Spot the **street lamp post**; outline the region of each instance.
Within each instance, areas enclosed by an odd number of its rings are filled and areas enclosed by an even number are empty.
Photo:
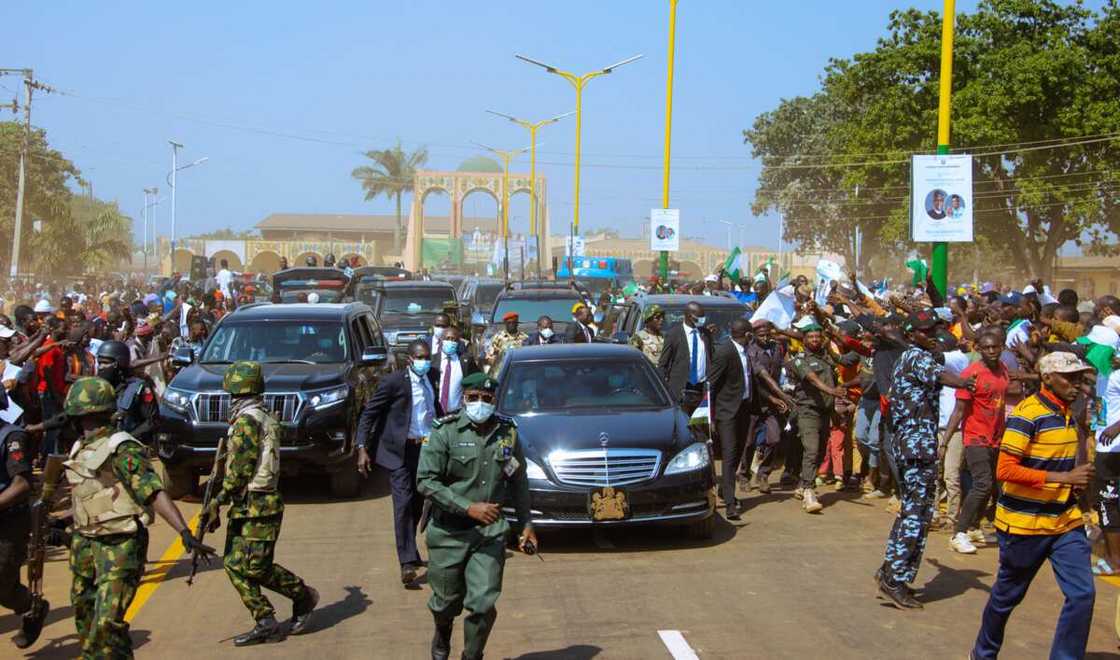
[[[529,63],[542,67],[548,72],[560,76],[569,82],[574,88],[576,92],[576,123],[575,130],[576,136],[575,145],[573,223],[573,232],[578,235],[579,231],[579,200],[580,178],[581,140],[582,108],[582,91],[587,82],[596,77],[608,74],[620,67],[641,58],[640,54],[621,61],[598,70],[592,71],[579,76],[516,53],[515,57]]]
[[[575,112],[569,112],[536,122],[520,119],[491,110],[486,110],[491,114],[504,118],[528,130],[530,135],[530,152],[531,156],[530,173],[530,190],[531,200],[530,233],[534,236],[537,258],[537,267],[538,279],[542,279],[541,268],[542,255],[540,235],[543,230],[538,224],[538,204],[536,188],[535,163],[535,156],[537,143],[536,136],[538,129],[546,125],[554,123],[565,117],[572,115]]]
[[[508,283],[509,279],[509,220],[508,209],[510,196],[509,191],[509,174],[511,161],[519,155],[525,152],[525,148],[514,150],[501,150],[476,142],[476,145],[491,152],[501,159],[503,168],[502,222],[500,232],[502,236],[504,253],[504,278]]]
[[[166,177],[171,193],[170,197],[171,201],[170,234],[169,275],[174,272],[174,256],[176,248],[176,172],[199,165],[207,161],[209,157],[202,157],[181,167],[177,165],[177,154],[179,149],[183,148],[182,144],[169,140],[172,150],[172,169]]]
[[[153,245],[156,243],[155,221],[154,213],[150,210],[159,203],[158,197],[159,187],[152,187],[150,188],[144,188],[145,197],[144,216],[144,265],[146,274],[148,269],[148,259],[150,248],[149,239]]]

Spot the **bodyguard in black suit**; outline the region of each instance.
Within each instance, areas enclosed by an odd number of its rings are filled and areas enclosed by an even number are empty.
[[[414,582],[421,561],[416,542],[416,533],[423,502],[416,490],[416,473],[423,440],[431,431],[433,421],[439,416],[435,395],[428,374],[430,367],[430,352],[427,341],[420,339],[410,344],[407,368],[390,373],[381,379],[373,395],[362,410],[359,420],[356,444],[358,448],[358,470],[367,477],[371,466],[370,447],[375,443],[373,463],[388,471],[394,511],[394,527],[402,582],[407,588]]]
[[[437,314],[433,321],[432,333],[426,337],[431,356],[431,371],[437,374],[440,372],[442,358],[444,353],[442,349],[448,329],[452,327],[452,323],[450,317],[446,314]],[[460,355],[466,355],[465,347],[461,347]]]
[[[578,303],[573,309],[573,323],[570,323],[565,330],[564,340],[563,343],[592,343],[596,332],[594,327],[591,325],[592,315],[590,310],[586,304]]]
[[[726,516],[728,520],[739,520],[740,511],[735,493],[736,479],[736,470],[749,434],[754,397],[757,396],[750,358],[747,352],[750,324],[744,319],[737,319],[730,325],[730,339],[719,346],[715,353],[709,379],[711,390],[711,415],[720,440],[722,457],[721,478],[721,492],[726,505]]]
[[[442,353],[437,362],[437,357],[433,352],[432,359],[432,367],[429,372],[429,377],[436,399],[438,415],[443,416],[458,411],[462,404],[462,380],[480,370],[475,360],[468,355],[467,344],[461,338],[461,330],[456,326],[449,326],[439,344]]]
[[[711,335],[704,326],[705,320],[703,307],[699,303],[691,302],[686,308],[683,324],[674,326],[666,333],[664,349],[657,366],[666,382],[671,396],[680,403],[682,410],[690,416],[703,400],[704,385],[707,380],[713,352]],[[692,349],[693,344],[697,349],[694,356]]]
[[[528,334],[528,339],[522,346],[529,346],[548,345],[564,343],[563,337],[556,335],[553,329],[552,319],[548,316],[544,315],[537,320],[537,328]]]

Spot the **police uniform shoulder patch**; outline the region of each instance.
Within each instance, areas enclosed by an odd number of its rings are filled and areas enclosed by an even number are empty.
[[[433,429],[438,428],[455,420],[459,417],[458,413],[454,413],[439,418],[433,421]]]

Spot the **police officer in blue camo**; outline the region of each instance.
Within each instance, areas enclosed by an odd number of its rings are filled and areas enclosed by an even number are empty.
[[[910,315],[906,328],[911,344],[900,357],[893,371],[890,392],[890,418],[893,430],[893,441],[889,447],[893,461],[898,470],[900,508],[887,542],[884,562],[876,574],[879,592],[900,609],[922,608],[909,585],[916,578],[936,504],[935,499],[938,470],[938,446],[939,394],[941,385],[974,390],[975,378],[963,379],[944,370],[937,338],[939,331],[944,331],[942,322],[931,310],[920,310]]]

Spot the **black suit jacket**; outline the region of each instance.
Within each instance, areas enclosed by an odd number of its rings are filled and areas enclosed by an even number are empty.
[[[534,346],[541,345],[541,339],[539,330],[534,330],[528,333],[528,338],[523,346]],[[554,331],[553,335],[547,340],[544,341],[545,345],[565,343],[565,338]]]
[[[365,447],[373,456],[375,464],[391,471],[403,467],[412,410],[412,388],[408,369],[393,371],[381,379],[373,395],[364,406],[359,419],[356,445]],[[436,416],[440,414],[436,400]]]
[[[751,383],[750,395],[746,401],[742,397],[746,385],[741,361],[733,341],[729,339],[716,348],[709,374],[709,381],[711,388],[711,396],[714,418],[718,421],[729,421],[737,415],[741,405],[746,405],[749,411],[752,406],[752,400],[756,393],[755,382]],[[748,354],[747,369],[753,370]]]
[[[437,413],[440,417],[448,413],[440,405],[440,381],[443,371],[443,362],[438,367],[433,359],[432,366],[428,373],[429,380],[431,384],[435,398]],[[458,357],[460,364],[463,378],[480,370],[475,360],[467,355],[463,342],[460,342],[460,351]]]
[[[565,330],[563,343],[590,343],[587,338],[580,323],[573,320],[567,326]],[[594,330],[588,327],[593,340],[595,334]]]
[[[677,402],[681,399],[685,387],[688,383],[690,367],[690,356],[687,336],[683,328],[683,324],[676,324],[666,333],[664,348],[658,364],[659,369],[668,386],[670,394]],[[713,348],[711,336],[705,328],[700,328],[700,337],[707,357],[708,375],[711,376]]]

